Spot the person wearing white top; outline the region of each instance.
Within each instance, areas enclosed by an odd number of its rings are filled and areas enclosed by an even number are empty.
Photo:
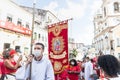
[[[44,57],[43,58],[44,46],[42,43],[36,43],[34,47],[33,55],[34,55],[33,59],[30,60],[31,64],[32,62],[31,73],[31,80],[55,80],[54,77],[54,73],[52,65],[49,59],[48,59]],[[26,79],[30,80],[29,79],[30,75],[29,77],[30,71],[30,65],[28,65],[26,71],[25,79]]]
[[[92,77],[93,71],[93,66],[89,58],[90,57],[86,57],[85,68],[85,75],[84,73],[85,77],[85,80],[92,80],[91,75]]]

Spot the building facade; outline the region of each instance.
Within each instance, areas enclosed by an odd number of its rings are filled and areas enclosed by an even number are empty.
[[[115,44],[116,42],[114,41],[116,41],[113,34],[115,30],[113,29],[116,28],[118,25],[119,27],[120,20],[119,22],[120,16],[120,0],[102,0],[103,2],[100,8],[96,13],[94,17],[94,39],[95,49],[98,53],[101,52],[103,53],[101,54],[112,54],[116,56],[117,58],[118,56],[118,51],[116,54],[115,47],[116,46]],[[116,35],[118,35],[117,33]]]
[[[69,53],[68,51],[69,55],[69,59],[75,58],[77,60],[82,60],[85,55],[87,51],[85,45],[82,43],[76,43],[74,39],[73,38],[69,38],[68,42],[69,40],[68,45],[68,49]],[[77,53],[76,58],[73,54],[75,53],[73,53],[74,51],[72,50],[76,50]]]
[[[39,42],[43,43],[45,46],[44,54],[47,58],[48,56],[48,25],[59,22],[60,20],[52,13],[48,10],[46,10],[35,8],[35,13],[34,11],[35,15],[34,30],[33,35],[34,43]],[[21,6],[23,8],[28,11],[28,12],[33,13],[33,8],[29,7]]]
[[[30,54],[31,45],[32,27],[33,12],[33,8],[28,7],[20,6],[10,0],[3,0],[5,1],[0,1],[0,37],[0,45],[1,43],[0,50],[1,48],[0,52],[1,54],[4,49],[9,48],[18,49],[22,51],[23,53]],[[44,10],[35,8],[35,12],[34,27],[33,35],[33,39],[32,43],[41,42],[45,45],[45,55],[48,56],[48,33],[47,29],[48,25],[54,23],[59,22],[59,20],[54,14],[47,10]]]
[[[0,40],[0,52],[1,54],[3,50],[7,48],[20,49],[22,52],[29,53],[30,47],[31,30],[32,20],[32,14],[28,12],[22,8],[18,6],[18,5],[13,2],[9,0],[2,0],[4,1],[0,1],[0,37],[1,35]]]

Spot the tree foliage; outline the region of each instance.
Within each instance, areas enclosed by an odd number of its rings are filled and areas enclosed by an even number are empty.
[[[78,53],[77,49],[73,49],[72,52],[74,57],[76,57]]]

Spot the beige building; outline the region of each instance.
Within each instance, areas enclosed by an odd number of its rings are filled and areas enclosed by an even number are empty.
[[[116,48],[115,50],[117,44],[118,44],[116,39],[118,38],[113,36],[118,35],[120,34],[115,33],[118,31],[114,32],[119,25],[120,21],[119,22],[120,18],[120,0],[103,0],[103,2],[100,8],[96,13],[94,17],[94,39],[95,49],[97,52],[102,51],[104,55],[105,54],[112,54],[116,56],[117,58],[119,55],[118,56],[119,52],[118,50],[116,53]],[[120,31],[119,29],[118,32]],[[118,42],[120,41],[119,39]]]

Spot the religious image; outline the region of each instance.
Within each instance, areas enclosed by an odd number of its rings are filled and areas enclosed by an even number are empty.
[[[59,40],[60,39],[57,39],[54,44],[54,49],[55,51],[59,51],[60,50],[60,46],[61,44]]]

